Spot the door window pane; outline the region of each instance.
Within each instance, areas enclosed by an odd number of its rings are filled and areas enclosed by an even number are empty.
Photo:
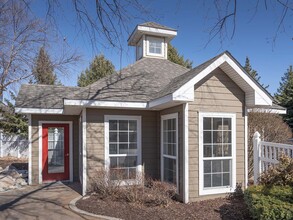
[[[58,127],[49,127],[48,130],[48,173],[63,173],[65,168],[64,167],[64,128]]]

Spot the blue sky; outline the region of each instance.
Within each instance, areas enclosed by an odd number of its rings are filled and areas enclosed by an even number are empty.
[[[267,6],[269,10],[265,10],[264,1],[260,1],[259,6],[255,14],[255,1],[251,0],[245,1],[237,1],[236,33],[232,39],[228,37],[221,43],[218,37],[206,46],[209,36],[208,32],[215,22],[216,12],[213,0],[202,1],[186,0],[143,0],[142,3],[152,12],[153,20],[161,24],[178,29],[178,36],[171,42],[185,58],[192,60],[194,67],[209,59],[225,50],[230,51],[233,56],[243,65],[247,55],[250,59],[253,69],[257,70],[261,78],[261,82],[265,85],[269,85],[268,91],[273,95],[276,91],[282,76],[289,66],[293,64],[293,46],[292,13],[287,15],[287,19],[283,21],[286,28],[281,27],[279,31],[275,42],[273,42],[281,17],[280,14],[281,10],[276,3],[269,2]],[[77,29],[74,24],[75,16],[73,9],[70,5],[71,1],[67,2],[63,1],[63,16],[58,17],[57,21],[63,36],[72,49],[77,49],[84,58],[74,68],[70,69],[67,76],[59,76],[64,85],[76,85],[77,77],[81,71],[85,69],[96,53],[103,53],[114,64],[117,70],[135,62],[134,48],[129,48],[126,41],[128,37],[129,33],[125,32],[121,37],[125,51],[122,55],[122,61],[120,64],[120,55],[118,51],[114,49],[101,47],[97,51],[93,51],[89,41],[83,33],[77,33]],[[41,15],[44,7],[44,1],[35,1],[32,6],[32,9],[36,15]],[[140,22],[139,20],[133,20],[128,23],[129,31],[132,31],[136,24]],[[86,1],[92,13],[95,13],[95,1]],[[228,26],[228,36],[231,36],[231,26]],[[142,21],[148,19],[142,17]]]

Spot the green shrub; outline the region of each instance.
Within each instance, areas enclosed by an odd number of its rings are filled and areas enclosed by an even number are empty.
[[[258,185],[260,186],[252,186],[245,190],[244,194],[244,198],[246,203],[248,207],[252,218],[257,219],[268,219],[272,220],[287,219],[293,219],[293,188],[289,186],[264,186]]]
[[[293,159],[285,155],[281,155],[279,159],[279,163],[275,166],[270,167],[268,170],[261,174],[261,175],[259,179],[259,183],[262,185],[275,185],[284,186],[288,185],[293,187]]]

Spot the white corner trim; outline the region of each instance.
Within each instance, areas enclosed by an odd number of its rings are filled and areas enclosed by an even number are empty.
[[[177,193],[179,193],[179,169],[178,150],[179,146],[178,139],[179,141],[178,133],[179,135],[178,128],[179,128],[178,123],[178,112],[169,114],[163,115],[161,115],[161,181],[164,181],[164,157],[177,160],[176,161],[176,185]],[[164,146],[163,131],[164,133],[163,126],[163,120],[174,119],[176,120],[176,157],[169,155],[165,155],[164,152]]]
[[[247,188],[248,186],[248,115],[247,108],[245,107],[244,124],[245,128],[244,126],[244,145],[245,153],[244,151],[245,161],[245,180],[244,187]]]
[[[86,139],[87,135],[86,134],[87,130],[86,125],[87,127],[86,120],[86,109],[85,107],[82,111],[82,157],[83,169],[83,173],[82,178],[83,176],[82,185],[82,194],[83,196],[86,195],[87,187],[87,154],[86,143]]]
[[[38,125],[39,134],[39,138],[38,136],[39,142],[39,184],[41,184],[43,183],[42,170],[43,166],[42,165],[42,157],[43,147],[42,140],[43,142],[42,128],[43,124],[69,124],[69,158],[70,156],[69,163],[69,181],[72,182],[73,182],[73,122],[71,121],[39,121],[39,127]]]
[[[28,126],[29,124],[28,131],[28,139],[29,143],[28,150],[28,184],[31,185],[32,183],[32,118],[31,114],[28,114]]]
[[[147,107],[147,102],[132,102],[114,101],[106,101],[88,100],[76,100],[64,99],[64,105],[67,106],[77,106],[96,107],[102,107],[121,108],[127,108],[142,109],[146,109]]]
[[[188,115],[189,109],[189,104],[187,103],[186,102],[183,106],[183,137],[184,135],[183,144],[184,142],[183,147],[184,151],[183,152],[183,162],[184,160],[183,167],[184,171],[183,174],[184,178],[183,179],[183,201],[184,203],[188,203],[189,201],[189,113]]]
[[[24,114],[63,114],[63,109],[54,109],[38,108],[15,108],[15,112],[17,113]]]
[[[199,122],[199,194],[200,196],[205,195],[210,195],[227,193],[232,192],[235,190],[236,184],[236,149],[237,145],[236,140],[236,115],[235,113],[231,113],[209,112],[199,112],[198,116]],[[225,117],[230,118],[232,119],[231,123],[232,133],[231,131],[232,137],[232,156],[230,157],[222,157],[219,159],[231,159],[232,161],[232,167],[231,174],[232,172],[231,182],[231,186],[229,187],[221,187],[208,189],[204,189],[203,178],[204,173],[203,170],[204,167],[203,164],[203,117]],[[212,156],[210,159],[213,160]]]

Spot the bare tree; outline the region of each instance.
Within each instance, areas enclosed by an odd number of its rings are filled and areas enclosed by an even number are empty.
[[[16,83],[29,78],[32,74],[31,70],[33,65],[34,58],[39,50],[40,46],[49,45],[48,37],[51,30],[48,25],[46,25],[40,20],[35,18],[32,14],[26,2],[10,0],[5,0],[0,2],[0,81],[0,96],[3,95],[3,92]],[[53,63],[54,67],[60,71],[64,70],[65,66],[78,60],[79,56],[65,50],[60,50],[57,58],[55,55]]]
[[[209,30],[209,38],[206,44],[206,46],[213,40],[218,37],[221,43],[226,39],[232,39],[236,33],[237,21],[238,12],[242,10],[239,5],[237,0],[214,0],[214,6],[217,12],[217,16],[213,24]],[[271,12],[275,12],[274,16],[278,21],[275,32],[272,38],[273,46],[281,30],[285,32],[287,27],[291,26],[286,24],[287,19],[291,19],[293,12],[293,6],[292,1],[288,0],[274,0],[270,1],[266,0],[254,0],[252,1],[246,1],[246,5],[247,3],[254,11],[250,14],[247,12],[248,21],[249,19],[253,20],[254,17],[262,6],[266,11]]]

